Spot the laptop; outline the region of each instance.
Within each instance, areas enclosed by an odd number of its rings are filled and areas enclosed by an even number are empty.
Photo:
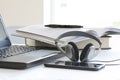
[[[4,68],[17,69],[24,69],[28,68],[41,64],[52,61],[53,60],[54,60],[63,56],[60,52],[56,50],[40,49],[36,49],[35,47],[29,46],[13,45],[12,45],[8,35],[4,24],[3,23],[2,17],[0,15],[0,68]]]

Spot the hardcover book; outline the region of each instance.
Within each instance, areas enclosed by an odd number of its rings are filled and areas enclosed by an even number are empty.
[[[52,49],[56,49],[56,46],[43,42],[40,41],[27,38],[25,40],[25,44],[28,46],[34,46],[42,48],[44,48],[49,49],[47,48]],[[83,49],[88,43],[92,43],[96,48],[99,48],[99,44],[95,41],[91,39],[86,39],[88,40],[79,41],[81,42],[76,42],[76,44],[78,48],[79,49]],[[101,49],[111,49],[110,44],[109,46],[111,36],[103,36],[105,37],[101,37],[100,39],[102,43]]]

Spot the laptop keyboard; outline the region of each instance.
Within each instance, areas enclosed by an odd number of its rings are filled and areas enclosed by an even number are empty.
[[[26,46],[14,45],[15,46],[11,46],[7,48],[1,49],[0,50],[0,58],[4,58],[16,55],[21,54],[32,51],[36,50],[35,47],[30,46]]]

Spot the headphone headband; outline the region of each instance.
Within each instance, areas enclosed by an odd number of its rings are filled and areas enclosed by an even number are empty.
[[[80,31],[69,31],[71,32],[67,32],[62,34],[55,40],[55,44],[57,44],[59,39],[70,36],[80,36],[87,37],[93,39],[98,42],[101,47],[102,43],[99,38],[96,37],[88,33]]]

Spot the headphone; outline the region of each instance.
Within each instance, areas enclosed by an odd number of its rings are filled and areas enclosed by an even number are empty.
[[[97,56],[98,52],[97,54],[96,51],[95,46],[91,43],[87,44],[83,49],[79,58],[79,50],[77,46],[74,42],[71,42],[71,41],[67,43],[64,47],[64,50],[63,48],[59,46],[59,40],[66,37],[75,36],[79,36],[86,37],[90,38],[94,40],[99,44],[99,48],[98,51],[102,49],[101,48],[102,43],[98,37],[97,39],[97,37],[92,35],[88,32],[76,31],[68,31],[70,32],[66,32],[62,34],[55,40],[55,44],[60,51],[72,61],[78,61],[80,57],[80,61],[82,62],[86,62],[96,56]]]

